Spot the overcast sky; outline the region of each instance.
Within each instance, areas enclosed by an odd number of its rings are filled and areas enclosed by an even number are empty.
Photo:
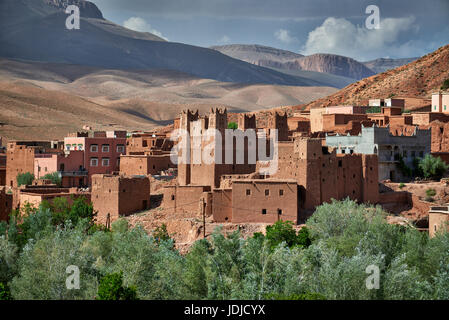
[[[302,54],[329,53],[344,55],[363,61],[384,57],[396,58],[421,56],[449,43],[449,0],[283,0],[91,0],[100,8],[105,18],[119,24],[138,31],[148,31],[171,41],[207,47],[215,45],[232,44],[260,44],[288,50]],[[380,29],[366,29],[365,22],[369,15],[364,12],[369,5],[377,5],[380,10]]]

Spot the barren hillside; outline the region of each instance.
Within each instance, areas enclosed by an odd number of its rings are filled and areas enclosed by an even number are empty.
[[[199,78],[185,73],[167,70],[118,70],[63,64],[16,61],[0,59],[0,105],[2,109],[0,116],[0,135],[12,139],[52,139],[61,138],[70,131],[81,130],[85,124],[97,129],[107,129],[148,130],[156,126],[168,124],[185,108],[198,109],[202,112],[206,112],[212,107],[225,106],[232,112],[251,111],[275,107],[281,105],[295,105],[308,102],[335,92],[336,89],[328,87],[305,87],[237,84]]]
[[[435,90],[439,88],[445,79],[449,78],[449,44],[431,53],[426,55],[411,63],[397,68],[362,80],[348,86],[334,94],[307,104],[297,106],[293,109],[307,109],[323,106],[346,104],[359,104],[368,99],[375,98],[385,98],[395,96],[400,97],[423,98],[429,98],[431,93]]]

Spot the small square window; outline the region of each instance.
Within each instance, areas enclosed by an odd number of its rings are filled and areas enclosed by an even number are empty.
[[[172,202],[173,201],[175,200],[175,196],[173,194],[171,197]]]
[[[111,164],[110,163],[109,158],[103,158],[102,161],[102,166],[107,167]]]
[[[278,215],[282,215],[282,209],[277,209],[277,211]]]
[[[282,189],[279,190],[279,195],[282,196],[284,195],[284,190]]]
[[[251,190],[250,189],[246,189],[246,194],[247,196],[251,195]]]
[[[98,166],[98,158],[91,158],[90,162],[90,166],[91,166],[95,167]]]
[[[109,145],[105,145],[107,144],[103,145],[102,146],[102,152],[106,153],[109,152]]]
[[[265,189],[265,196],[269,196],[270,192],[269,193],[269,189]]]
[[[265,215],[267,214],[267,210],[266,209],[262,209],[262,214]]]
[[[91,145],[90,147],[90,151],[93,152],[98,152],[98,145],[94,144],[96,145]]]
[[[124,145],[117,145],[117,153],[123,153],[125,152],[125,148]]]

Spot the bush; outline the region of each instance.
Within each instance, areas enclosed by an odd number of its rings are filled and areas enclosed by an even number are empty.
[[[449,78],[447,79],[445,79],[441,87],[441,90],[445,90],[449,89]]]
[[[50,210],[52,213],[52,225],[63,225],[66,221],[71,221],[74,226],[82,219],[86,219],[93,226],[96,214],[93,209],[93,205],[88,202],[85,197],[72,198],[73,203],[70,205],[66,197],[56,197],[50,202],[44,200],[41,204],[41,208]]]
[[[100,281],[98,292],[96,299],[99,300],[138,300],[136,291],[136,287],[123,287],[123,273],[121,272],[119,273],[114,273],[105,275]]]
[[[367,109],[366,112],[367,113],[380,113],[381,111],[381,107],[379,106],[374,106],[372,107]]]
[[[50,180],[52,183],[58,185],[56,186],[61,186],[62,184],[62,180],[58,172],[53,172],[55,173],[50,173],[43,176],[41,179],[48,180]]]
[[[238,124],[234,122],[229,122],[228,125],[228,129],[232,129],[234,130],[238,129]]]
[[[17,182],[18,186],[25,185],[31,185],[35,178],[34,174],[33,174],[29,172],[24,172],[26,173],[18,174],[17,177]]]
[[[434,189],[430,188],[426,190],[426,196],[425,200],[429,202],[433,202],[434,200],[434,198],[432,198],[436,195],[436,191]]]
[[[440,179],[448,169],[449,167],[440,157],[433,157],[432,155],[428,154],[419,162],[419,167],[423,174],[424,178],[429,178]]]
[[[405,187],[405,184],[401,182],[399,185],[400,190],[401,189]]]
[[[435,189],[430,188],[426,190],[426,194],[428,197],[432,197],[436,195],[436,193]]]
[[[153,232],[153,238],[157,241],[155,242],[159,243],[163,241],[169,241],[171,238],[169,234],[168,235],[167,227],[165,223],[164,223],[160,226],[156,227],[154,231]]]
[[[308,247],[311,243],[308,230],[307,228],[302,228],[297,234],[293,226],[293,222],[289,221],[285,221],[279,220],[274,225],[266,227],[266,238],[270,245],[271,249],[273,249],[283,242],[287,242],[286,243],[288,247],[299,246],[304,247]]]
[[[12,297],[9,288],[6,283],[0,282],[0,301],[3,300],[12,300]]]

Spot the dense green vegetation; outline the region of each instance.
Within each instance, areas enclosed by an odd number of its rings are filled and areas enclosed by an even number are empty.
[[[18,174],[17,176],[17,180],[18,186],[25,185],[31,185],[31,184],[35,178],[34,174],[33,174],[29,172],[24,172],[26,173]]]
[[[228,125],[228,129],[232,129],[234,130],[238,129],[238,124],[235,122],[229,122]]]
[[[398,160],[397,166],[401,172],[405,177],[416,177],[430,179],[441,179],[447,171],[449,167],[440,157],[435,157],[429,154],[428,154],[423,158],[414,158],[412,168],[407,166],[404,161],[402,156],[398,155],[396,160]]]
[[[238,231],[224,236],[218,229],[209,238],[195,242],[187,254],[181,256],[162,226],[154,235],[148,235],[141,227],[129,228],[126,220],[119,220],[113,223],[110,231],[93,224],[94,211],[87,204],[68,207],[64,204],[44,205],[37,209],[29,208],[24,212],[12,216],[9,224],[0,223],[0,297],[16,299],[277,299],[449,299],[449,233],[443,231],[433,238],[410,227],[390,225],[385,221],[385,213],[378,207],[359,205],[352,201],[347,200],[321,205],[300,232],[296,232],[290,223],[281,221],[268,228],[266,234],[257,233],[252,237],[243,239]],[[80,290],[66,289],[66,267],[76,265],[80,272]],[[380,271],[380,288],[370,290],[366,288],[367,268],[370,264],[378,266]]]
[[[55,173],[50,173],[43,176],[41,179],[49,180],[54,184],[61,186],[62,182],[61,177],[58,172],[53,172]]]
[[[440,157],[433,157],[432,155],[428,154],[419,162],[419,167],[422,172],[422,173],[425,178],[429,178],[440,179],[447,171],[449,167]]]
[[[381,111],[381,107],[379,106],[373,106],[369,108],[366,111],[366,113],[380,113]]]

